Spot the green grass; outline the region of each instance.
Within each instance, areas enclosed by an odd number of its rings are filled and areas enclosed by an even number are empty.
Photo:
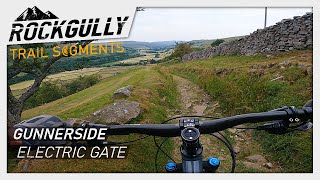
[[[214,100],[219,102],[220,107],[219,111],[225,116],[253,112],[266,111],[286,105],[302,106],[306,101],[312,98],[312,75],[305,75],[305,68],[312,66],[312,51],[295,51],[293,52],[280,53],[271,58],[267,58],[263,55],[251,56],[224,56],[203,60],[191,61],[186,63],[174,62],[167,62],[155,67],[146,66],[130,70],[116,76],[110,77],[89,88],[69,96],[23,112],[23,120],[42,114],[58,115],[63,118],[82,118],[100,109],[114,101],[111,97],[114,90],[129,84],[134,86],[133,93],[128,99],[138,101],[144,110],[143,114],[130,123],[160,123],[167,118],[169,110],[175,109],[179,106],[176,85],[171,74],[181,76],[190,80],[205,90]],[[154,155],[157,151],[151,136],[142,141],[134,143],[129,146],[129,157],[125,160],[37,160],[32,165],[31,172],[154,172]],[[296,132],[285,135],[277,136],[259,132],[253,134],[256,141],[262,148],[267,157],[280,164],[284,172],[312,172],[312,132]],[[293,63],[302,63],[306,65],[303,69],[295,65],[287,68],[274,67],[263,69],[263,74],[251,73],[252,66],[265,66],[271,63],[280,63],[286,61]],[[126,136],[108,137],[113,141],[124,141],[134,139],[142,135],[132,135]],[[160,153],[158,166],[163,171],[163,167],[169,159]],[[162,147],[172,154],[174,142],[170,140]],[[239,172],[257,172],[254,170],[246,169],[239,164]],[[283,81],[269,81],[280,75],[284,76]],[[10,163],[10,170],[14,171],[14,163]]]
[[[129,84],[133,86],[132,95],[127,99],[138,101],[144,110],[142,115],[130,123],[160,123],[167,118],[167,109],[176,105],[175,85],[171,75],[164,74],[155,68],[148,67],[135,69],[102,81],[98,84],[72,95],[33,109],[28,110],[23,113],[23,119],[42,114],[48,114],[57,115],[63,118],[82,118],[107,105],[115,101],[111,97],[114,90]],[[31,172],[154,172],[154,156],[157,150],[154,144],[152,136],[140,141],[129,145],[129,154],[127,159],[123,160],[110,159],[104,160],[93,160],[89,159],[83,160],[76,159],[68,160],[35,160],[32,164]],[[134,134],[127,136],[110,136],[107,140],[116,141],[123,141],[132,140],[142,136]],[[164,155],[159,155],[159,167],[164,167],[168,159]],[[170,154],[174,144],[169,140],[163,147]],[[166,99],[164,103],[162,99]],[[161,171],[165,170],[162,168]]]
[[[139,69],[133,69],[121,74],[114,77],[103,80],[94,86],[90,87],[79,92],[66,97],[46,104],[32,109],[27,110],[22,113],[22,119],[27,119],[38,115],[43,114],[57,115],[63,118],[82,118],[99,109],[110,103],[111,96],[114,90],[121,87],[127,83],[130,83],[129,79],[133,76],[135,76]]]
[[[245,113],[267,111],[287,105],[300,107],[304,105],[308,100],[312,99],[312,76],[304,74],[307,68],[312,66],[312,51],[293,51],[295,52],[278,53],[273,57],[267,59],[264,55],[250,56],[225,56],[217,57],[205,60],[199,60],[183,63],[166,63],[162,68],[168,70],[176,75],[189,79],[204,89],[214,100],[219,102],[220,109],[224,116],[228,116]],[[284,172],[312,172],[312,131],[307,132],[295,132],[281,136],[271,135],[264,132],[254,133],[255,139],[260,143],[265,153],[282,166]],[[285,61],[291,62],[292,64],[299,63],[303,63],[305,67],[298,67],[298,65],[282,68],[276,66],[268,68],[265,67],[271,63],[280,63]],[[256,73],[252,71],[252,67],[262,67],[262,73]],[[270,81],[280,75],[285,78],[280,81]]]
[[[313,154],[312,143],[312,131],[307,132],[291,132],[285,135],[279,135],[267,134],[263,132],[254,132],[254,139],[259,142],[260,140],[262,146],[265,153],[269,154],[269,156],[273,158],[274,161],[280,162],[284,172],[296,172],[294,173],[301,172],[312,172],[313,163],[313,159],[312,152]]]

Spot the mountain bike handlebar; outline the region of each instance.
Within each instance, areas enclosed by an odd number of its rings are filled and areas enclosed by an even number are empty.
[[[313,112],[312,107],[304,107],[301,109],[297,109],[294,107],[285,107],[267,112],[245,114],[239,115],[223,118],[201,122],[199,122],[199,130],[200,134],[208,134],[216,132],[242,124],[247,123],[254,123],[270,121],[278,120],[282,120],[289,124],[295,122],[304,122],[312,119],[312,114]],[[144,134],[153,136],[172,137],[181,136],[181,124],[137,124],[115,125],[105,125],[89,123],[88,126],[98,128],[105,127],[109,128],[108,131],[108,135],[128,135],[132,133]]]
[[[230,142],[228,140],[220,131],[242,124],[249,123],[256,123],[269,121],[273,121],[273,122],[258,126],[250,129],[265,130],[271,133],[281,134],[296,130],[305,131],[312,128],[313,115],[312,100],[300,109],[298,109],[292,106],[287,108],[287,106],[267,112],[244,114],[217,119],[213,119],[213,117],[199,116],[189,116],[175,117],[163,122],[163,124],[136,124],[114,125],[106,125],[91,123],[87,124],[85,123],[81,124],[81,127],[98,128],[108,128],[107,135],[128,135],[132,133],[144,134],[148,135],[132,141],[122,142],[115,142],[91,141],[87,143],[92,144],[106,145],[115,144],[120,144],[137,141],[149,136],[154,136],[154,141],[158,148],[155,158],[155,168],[157,173],[157,159],[159,150],[164,153],[161,147],[165,140],[159,145],[157,144],[155,136],[168,137],[181,137],[182,143],[180,147],[181,159],[181,163],[176,163],[170,162],[166,164],[166,172],[191,172],[195,173],[204,172],[215,172],[221,163],[218,158],[208,158],[208,160],[204,161],[202,156],[203,148],[200,142],[200,134],[209,134],[224,143],[229,150],[232,158],[232,173],[235,169],[236,159],[235,153]],[[68,126],[56,116],[45,116],[36,117],[25,122],[21,122],[15,126],[30,127],[38,125],[41,127],[50,125],[50,127],[61,127]],[[179,119],[179,124],[165,124],[164,123],[174,119]],[[198,117],[201,118],[212,118],[212,120],[203,121],[199,121]],[[213,134],[211,134],[217,132],[222,138]],[[295,125],[289,126],[292,123],[296,123]],[[34,144],[34,142],[29,142],[29,144]],[[66,142],[60,142],[64,144]]]

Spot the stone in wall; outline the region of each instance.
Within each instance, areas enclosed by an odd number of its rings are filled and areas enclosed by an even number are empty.
[[[229,55],[236,54],[250,56],[248,55],[263,54],[267,54],[272,52],[283,51],[297,50],[306,49],[313,49],[313,13],[307,13],[302,16],[296,16],[291,19],[284,19],[272,26],[267,27],[263,29],[259,29],[250,34],[239,39],[223,43],[218,46],[205,49],[201,51],[194,52],[183,56],[182,60],[185,61],[196,59],[206,59],[212,57],[223,55]]]

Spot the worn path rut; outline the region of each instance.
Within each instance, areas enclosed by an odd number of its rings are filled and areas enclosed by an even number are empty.
[[[263,154],[259,146],[252,138],[252,132],[247,130],[246,131],[238,129],[232,128],[222,133],[230,139],[237,154],[237,163],[236,172],[278,172],[282,170],[276,162],[270,162],[268,158]],[[174,110],[169,114],[174,115],[205,115],[221,117],[219,110],[219,103],[212,101],[212,98],[198,86],[188,80],[178,76],[174,76],[174,80],[177,85],[177,90],[179,94],[180,108]],[[231,158],[228,149],[220,142],[209,135],[202,135],[200,140],[204,149],[204,159],[208,157],[218,157],[221,161],[221,166],[219,169],[220,172],[229,172],[231,168]],[[181,159],[180,154],[180,146],[181,142],[180,138],[174,138],[174,143],[173,158],[177,160]]]

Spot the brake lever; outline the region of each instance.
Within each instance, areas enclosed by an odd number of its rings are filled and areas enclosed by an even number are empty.
[[[278,121],[272,121],[274,122],[264,124],[257,127],[256,129],[259,130],[264,130],[268,132],[268,133],[275,134],[284,134],[290,131],[288,129],[289,125],[286,121],[280,120],[276,120]]]
[[[310,129],[312,129],[313,125],[311,122],[309,122],[302,124],[302,125],[295,128],[294,130],[302,131],[306,131]]]
[[[270,123],[265,124],[257,127],[256,129],[259,130],[264,130],[268,132],[268,133],[275,134],[284,134],[289,132],[293,130],[304,131],[306,131],[312,128],[313,126],[314,125],[310,122],[307,122],[302,124],[297,127],[290,129],[289,130],[289,125],[286,121],[280,120],[276,121],[274,121]]]

